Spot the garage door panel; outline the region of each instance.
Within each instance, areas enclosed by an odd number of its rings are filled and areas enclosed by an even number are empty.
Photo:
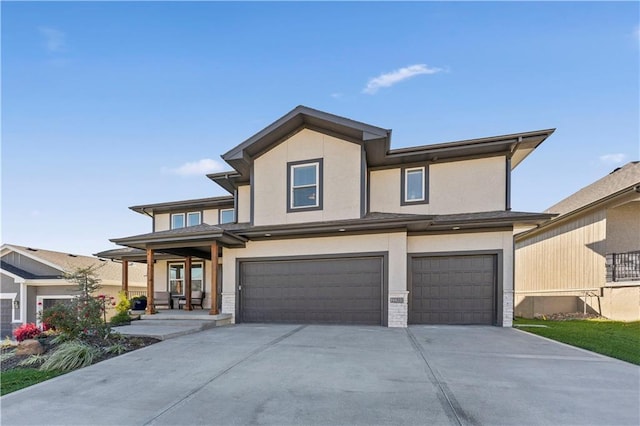
[[[382,319],[382,258],[378,257],[269,261],[251,261],[241,263],[241,320],[246,322],[342,323],[380,324]]]
[[[450,256],[412,257],[411,262],[411,285],[409,321],[413,323],[442,324],[493,324],[495,315],[496,263],[496,255],[454,255]]]

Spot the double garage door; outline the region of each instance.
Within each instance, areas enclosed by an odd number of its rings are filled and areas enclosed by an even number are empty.
[[[383,295],[384,289],[383,256],[359,257],[250,261],[240,262],[240,299],[239,316],[242,322],[273,322],[343,324],[366,324],[379,325],[383,324]]]
[[[409,323],[418,324],[494,324],[496,320],[496,304],[497,272],[496,255],[483,255],[429,256],[410,256],[410,280]]]
[[[240,300],[238,318],[243,322],[258,322],[360,324],[382,325],[386,323],[386,295],[384,283],[384,264],[382,256],[360,257],[244,261],[240,263]],[[496,319],[497,259],[493,254],[426,256],[410,255],[409,260],[409,324],[494,324]]]

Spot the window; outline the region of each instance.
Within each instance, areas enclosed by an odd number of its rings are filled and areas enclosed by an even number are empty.
[[[223,210],[220,210],[220,214],[219,221],[220,224],[230,223],[234,223],[235,221],[235,214],[234,209],[227,209]]]
[[[184,213],[180,213],[178,214],[172,214],[171,217],[171,229],[175,229],[182,228],[185,226],[185,217]]]
[[[289,163],[288,178],[289,187],[288,200],[288,211],[292,211],[306,209],[322,209],[322,194],[321,190],[322,172],[322,159],[305,162]]]
[[[189,212],[191,213],[187,213],[187,226],[193,226],[200,225],[201,223],[201,213],[199,212]]]
[[[428,203],[427,188],[427,171],[425,167],[414,167],[412,168],[405,168],[402,172],[402,197],[401,204],[405,205],[417,203]]]
[[[185,263],[173,263],[169,265],[169,289],[172,295],[185,295]],[[203,277],[203,264],[199,263],[193,263],[191,270],[191,285],[192,291],[203,291],[204,280]]]
[[[171,214],[171,229],[176,229],[183,228],[186,226],[193,226],[201,224],[201,212],[191,212],[187,213],[179,213]]]

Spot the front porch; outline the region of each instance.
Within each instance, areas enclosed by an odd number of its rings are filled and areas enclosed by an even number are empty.
[[[167,318],[170,313],[185,318],[184,313],[193,311],[200,316],[219,316],[221,308],[222,247],[243,247],[246,239],[229,234],[218,227],[203,224],[191,227],[158,232],[113,241],[129,247],[101,252],[97,256],[120,261],[122,265],[122,290],[126,293],[129,300],[136,296],[146,296],[145,318],[162,313],[162,318]],[[128,272],[129,262],[145,263],[147,268],[146,281],[146,289],[129,288]]]

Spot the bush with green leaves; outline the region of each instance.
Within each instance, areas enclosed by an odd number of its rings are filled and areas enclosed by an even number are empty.
[[[124,312],[125,313],[118,313],[111,318],[109,323],[113,326],[117,326],[121,325],[128,324],[130,323],[131,319],[128,313]]]
[[[100,356],[101,352],[97,347],[79,340],[75,340],[60,344],[57,348],[45,361],[39,369],[43,371],[52,371],[57,370],[66,371],[70,371],[90,365]]]
[[[118,314],[123,314],[121,313],[127,314],[131,306],[131,302],[127,299],[127,295],[125,291],[122,290],[118,292],[117,298],[117,302],[115,306],[115,309]]]
[[[64,334],[75,337],[80,333],[80,325],[78,321],[77,314],[75,306],[60,303],[54,305],[51,307],[43,310],[40,316],[42,323],[47,324],[48,327]]]

